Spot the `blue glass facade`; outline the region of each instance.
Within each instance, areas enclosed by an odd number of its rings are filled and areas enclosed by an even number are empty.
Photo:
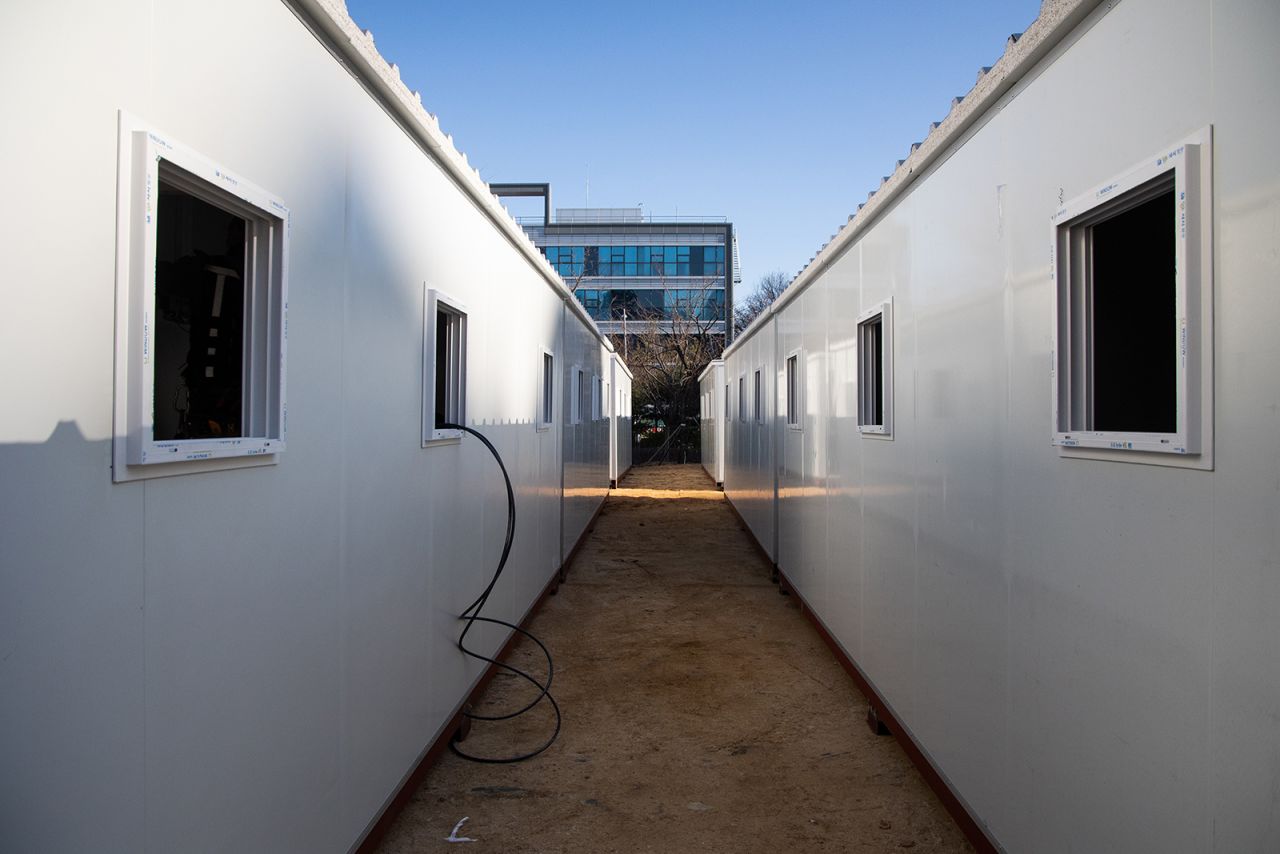
[[[645,276],[676,277],[680,276],[713,277],[725,275],[725,246],[629,246],[544,246],[542,251],[563,277],[572,278],[583,276]]]
[[[545,246],[542,251],[561,276],[571,281],[587,277],[623,278],[628,277],[691,277],[713,279],[725,276],[725,246],[719,245],[632,246],[590,246]],[[620,282],[617,288],[578,287],[574,293],[593,318],[602,321],[637,320],[652,318],[721,321],[726,320],[725,293],[721,286],[711,287],[628,288]]]
[[[604,321],[637,320],[658,318],[721,321],[725,319],[725,292],[718,288],[616,289],[578,288],[575,295],[594,320]]]

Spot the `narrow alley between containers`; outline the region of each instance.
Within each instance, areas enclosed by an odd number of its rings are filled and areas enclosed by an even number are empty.
[[[797,597],[781,595],[768,564],[709,477],[696,465],[636,468],[612,491],[555,597],[551,595],[528,627],[550,647],[555,661],[553,692],[563,712],[563,728],[555,745],[533,760],[513,765],[474,764],[444,752],[380,842],[385,854],[452,850],[465,839],[465,850],[504,852],[599,852],[968,851],[963,835],[893,738],[876,736],[866,723],[868,703],[802,614]],[[469,752],[495,756],[542,743],[555,721],[544,705],[505,724],[476,724],[463,744]],[[480,699],[479,712],[501,712],[527,703],[532,688],[514,676],[498,675]],[[535,646],[522,642],[508,659],[535,674],[544,664]]]

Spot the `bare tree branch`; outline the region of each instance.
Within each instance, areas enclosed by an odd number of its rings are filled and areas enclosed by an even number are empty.
[[[791,281],[782,271],[774,271],[763,276],[759,279],[755,290],[744,299],[737,302],[734,307],[733,318],[735,336],[745,330],[756,317],[767,309],[786,289]]]
[[[651,434],[669,436],[683,425],[679,440],[697,448],[699,440],[698,377],[710,362],[723,352],[725,335],[715,330],[715,325],[725,319],[720,289],[712,287],[715,279],[708,279],[698,286],[677,289],[669,313],[656,311],[642,312],[628,330],[625,348],[633,375],[634,425],[639,435]],[[617,349],[625,349],[619,336],[614,336]]]

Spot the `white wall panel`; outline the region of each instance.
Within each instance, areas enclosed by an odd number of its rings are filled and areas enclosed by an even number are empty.
[[[562,560],[567,558],[585,531],[607,494],[609,485],[609,420],[594,417],[592,402],[595,379],[607,375],[606,350],[594,332],[581,324],[576,313],[566,305],[564,309],[563,407],[566,414],[572,410],[572,397],[577,394],[575,371],[582,370],[584,385],[578,423],[566,418],[563,429],[563,525],[561,539]]]
[[[610,480],[615,483],[629,470],[632,464],[632,378],[621,357],[615,353],[609,353],[609,374],[611,378],[611,400],[608,414],[611,424],[610,465]]]
[[[706,413],[702,419],[700,433],[702,466],[717,484],[723,483],[725,477],[727,432],[729,428],[725,414],[725,391],[726,375],[724,361],[714,359],[700,376],[699,389],[705,401]]]
[[[727,370],[746,375],[748,389],[754,389],[754,371],[761,370],[763,390],[763,424],[730,422],[725,428],[723,444],[724,488],[757,540],[773,559],[776,554],[775,529],[776,505],[774,499],[776,487],[776,473],[774,469],[775,447],[780,435],[774,425],[779,417],[778,396],[781,392],[777,374],[779,369],[775,358],[776,334],[774,322],[764,322],[739,343],[732,356],[726,359]],[[717,413],[724,412],[722,402]]]

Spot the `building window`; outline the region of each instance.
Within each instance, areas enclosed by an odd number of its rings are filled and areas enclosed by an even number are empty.
[[[793,429],[801,429],[800,412],[801,402],[798,371],[799,353],[797,352],[787,357],[785,365],[786,402],[786,424]]]
[[[568,279],[582,277],[585,272],[585,248],[568,246],[548,246],[543,249],[544,254],[562,277]]]
[[[591,414],[592,420],[598,420],[601,418],[602,396],[602,379],[598,376],[593,375],[591,391],[592,396],[591,405]]]
[[[1202,421],[1209,371],[1202,370],[1202,361],[1211,350],[1211,244],[1208,236],[1210,161],[1207,130],[1194,139],[1156,155],[1102,187],[1067,203],[1054,217],[1053,238],[1056,305],[1054,361],[1054,441],[1058,446],[1107,449],[1122,459],[1133,451],[1181,455],[1200,454],[1202,438],[1212,426]]]
[[[745,376],[740,376],[738,384],[738,419],[742,422],[746,421],[747,404],[745,390]]]
[[[573,372],[574,380],[571,399],[571,414],[570,423],[579,424],[583,421],[584,409],[583,403],[585,392],[585,375],[583,369],[575,367]]]
[[[277,198],[122,113],[120,118],[115,430],[112,479],[119,481],[229,467],[229,458],[258,458],[267,463],[284,450],[287,271],[289,211]]]
[[[555,376],[554,357],[550,351],[543,349],[541,353],[541,374],[539,386],[539,415],[536,430],[548,430],[554,422],[554,380]]]
[[[679,245],[670,246],[632,245],[606,246],[543,246],[543,253],[564,278],[593,277],[648,277],[663,278],[699,276],[725,276],[725,246],[701,246]]]
[[[731,415],[730,385],[726,383],[724,387],[724,419],[727,423],[730,419]]]
[[[753,395],[754,417],[754,421],[758,423],[763,423],[763,378],[762,369],[757,369],[754,373],[754,391]]]
[[[886,301],[865,312],[858,318],[857,333],[858,359],[858,382],[857,421],[860,431],[865,435],[891,436],[891,423],[893,378],[892,365],[892,302]]]
[[[426,345],[424,349],[424,403],[427,409],[424,413],[423,445],[461,439],[462,430],[445,425],[464,425],[466,416],[467,344],[467,313],[461,303],[434,289],[428,289],[425,304]]]

